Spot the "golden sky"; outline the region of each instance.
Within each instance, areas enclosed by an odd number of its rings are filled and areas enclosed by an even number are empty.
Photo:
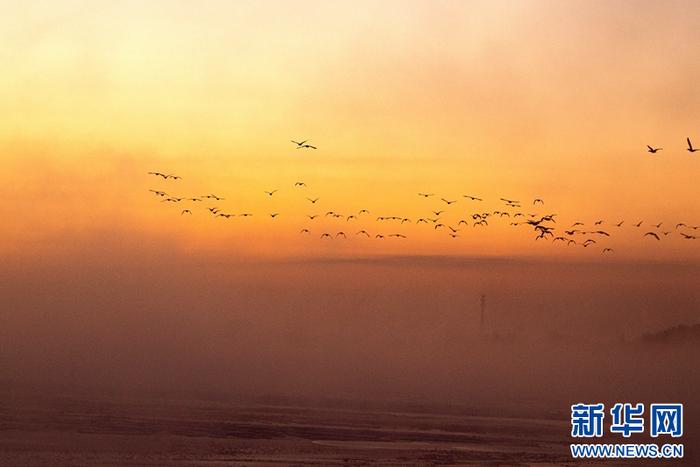
[[[606,244],[616,249],[615,258],[700,259],[700,241],[685,241],[676,235],[655,243],[629,224],[665,222],[661,230],[671,230],[677,221],[700,226],[697,186],[700,155],[684,151],[687,135],[700,144],[700,5],[696,2],[446,2],[380,2],[60,1],[7,2],[0,7],[0,58],[5,65],[0,76],[0,216],[0,253],[6,256],[73,254],[81,248],[119,244],[132,246],[133,253],[157,244],[207,258],[221,255],[263,257],[409,254],[600,257],[600,251],[533,241],[534,233],[498,220],[486,229],[465,229],[456,240],[425,226],[396,227],[373,221],[379,215],[398,215],[417,219],[445,207],[440,201],[419,199],[418,190],[460,200],[448,213],[450,225],[478,210],[461,196],[470,193],[486,199],[478,211],[503,209],[498,197],[522,200],[524,212],[558,213],[558,227],[601,219],[626,222]],[[187,196],[215,193],[227,199],[214,204],[231,213],[254,212],[252,219],[213,219],[197,204],[189,216],[148,193],[149,187]],[[329,211],[351,214],[366,207],[372,215],[361,221],[306,221],[304,215]],[[351,234],[362,228],[373,234],[404,232],[408,239],[363,240]],[[349,241],[320,241],[320,232],[348,232]],[[153,170],[182,175],[182,181],[164,181],[146,174]],[[309,139],[319,150],[296,150],[289,139]],[[665,147],[657,156],[645,153],[645,144]],[[545,199],[545,207],[532,208],[533,198]],[[313,231],[308,239],[297,232],[306,226]],[[280,189],[271,199],[262,191]],[[321,198],[313,207],[305,197]],[[302,179],[309,188],[293,188]]]

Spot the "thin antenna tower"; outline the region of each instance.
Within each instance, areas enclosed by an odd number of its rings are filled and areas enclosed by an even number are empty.
[[[485,315],[486,295],[482,294],[480,300],[480,328],[482,335],[484,331]]]

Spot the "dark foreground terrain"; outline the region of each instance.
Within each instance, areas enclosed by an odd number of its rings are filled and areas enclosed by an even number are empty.
[[[478,413],[484,409],[439,409],[431,411],[416,406],[398,405],[380,408],[369,405],[359,408],[339,403],[319,403],[312,407],[272,401],[240,402],[203,401],[194,399],[135,399],[19,394],[5,393],[0,404],[0,466],[107,466],[130,465],[154,466],[385,465],[586,465],[570,459],[568,449],[570,427],[566,412],[547,418],[491,417]],[[642,465],[638,460],[627,465]],[[623,465],[608,461],[605,465]]]

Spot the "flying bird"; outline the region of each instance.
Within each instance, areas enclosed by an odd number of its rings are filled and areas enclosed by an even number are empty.
[[[647,145],[648,151],[650,153],[655,153],[663,149],[664,148],[655,148],[649,145]]]
[[[693,147],[692,143],[689,137],[688,136],[687,141],[688,146],[687,151],[692,153],[698,151],[699,149]]]
[[[271,196],[279,190],[277,189],[270,191],[264,191],[267,195]]]
[[[307,198],[309,197],[305,198],[313,204],[314,204],[320,199],[318,198]]]
[[[270,217],[274,219],[275,218],[280,214],[278,213],[270,213],[270,215],[269,213]]]
[[[444,198],[442,198],[440,199],[448,205],[450,205],[457,202],[456,200],[448,200]]]
[[[645,238],[646,236],[650,236],[656,238],[656,240],[660,240],[659,236],[655,233],[653,232],[648,232],[644,234]]]
[[[297,145],[297,148],[301,147],[305,144],[307,140],[306,140],[299,142],[292,140],[290,141]]]
[[[483,201],[483,199],[474,196],[468,195],[463,195],[463,197],[467,198],[473,201]]]
[[[190,215],[192,214],[190,210],[188,209],[184,209],[183,211],[182,209],[181,215],[186,214],[190,214]]]
[[[541,199],[538,198],[533,201],[533,205],[537,204],[538,202],[542,204],[544,204],[544,201]]]
[[[303,187],[301,186],[305,187],[308,186],[303,182],[295,182],[294,186],[297,187]]]
[[[419,196],[427,198],[427,197],[434,196],[434,194],[432,193],[418,193]]]

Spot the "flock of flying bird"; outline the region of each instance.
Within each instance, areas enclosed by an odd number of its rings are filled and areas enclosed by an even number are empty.
[[[604,239],[611,236],[605,220],[598,219],[588,229],[583,222],[574,222],[571,226],[558,227],[555,213],[524,212],[521,201],[502,197],[498,200],[502,207],[492,211],[483,210],[472,212],[453,222],[446,221],[448,214],[456,214],[454,205],[460,200],[441,197],[434,193],[420,192],[418,196],[427,200],[432,199],[439,203],[440,209],[434,210],[426,210],[426,216],[415,219],[402,216],[388,215],[376,216],[375,222],[392,224],[399,227],[405,224],[423,224],[435,231],[444,231],[452,238],[457,238],[465,228],[485,228],[495,221],[507,218],[511,227],[522,226],[531,228],[534,234],[534,240],[550,240],[554,243],[560,242],[569,246],[579,246],[586,248],[602,243]],[[641,228],[646,225],[644,221],[639,221],[630,225],[641,230],[647,230],[641,236],[658,241],[671,235],[675,235],[685,240],[695,240],[699,238],[695,233],[700,230],[700,226],[687,224],[683,222],[678,223],[670,230],[662,230],[663,222],[652,224],[646,229]],[[176,196],[161,190],[151,189],[149,191],[162,198],[161,202],[172,203],[190,202],[197,203],[223,201],[222,197],[212,194],[196,196]],[[362,209],[355,213],[345,215],[332,211],[327,211],[322,217],[350,222],[370,216],[370,210]],[[217,206],[205,206],[212,217],[229,219],[233,217],[251,217],[254,213],[246,212],[235,214],[224,212]],[[321,232],[319,239],[347,239],[347,234],[343,229],[334,233]],[[462,199],[473,207],[485,202],[483,198],[469,194],[462,195]],[[397,232],[388,234],[378,233],[373,235],[375,239],[393,238],[402,239],[408,238],[404,233]],[[147,174],[167,180],[179,181],[181,176],[160,172],[149,172]],[[300,141],[292,141],[298,149],[318,149],[306,140]],[[544,200],[536,197],[531,204],[532,211],[537,206],[544,206]],[[354,235],[371,238],[372,236],[366,229],[360,229]],[[317,213],[307,214],[308,222],[314,221],[322,215]],[[609,225],[615,229],[623,228],[625,221],[620,221]],[[299,181],[294,184],[295,189],[308,188],[305,182]],[[315,206],[319,198],[305,197],[311,206]],[[601,247],[602,254],[614,253],[613,249],[609,247]],[[698,151],[687,138],[688,152]],[[266,196],[272,197],[280,190],[263,191]],[[190,208],[181,209],[181,215],[193,215]],[[311,227],[301,229],[300,234],[311,235]],[[655,153],[663,149],[647,146],[648,152]],[[279,212],[267,213],[271,219],[278,218]]]

